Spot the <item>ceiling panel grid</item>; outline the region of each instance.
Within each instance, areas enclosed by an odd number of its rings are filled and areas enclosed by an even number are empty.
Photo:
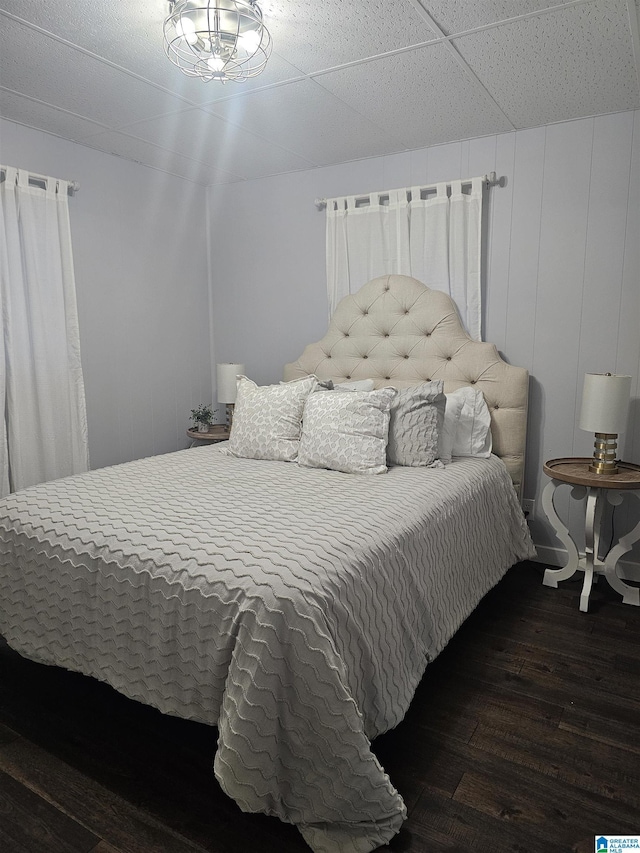
[[[186,78],[164,55],[161,27],[169,6],[162,0],[115,4],[102,0],[0,0],[0,116],[5,118],[205,185],[233,182],[416,149],[599,114],[640,108],[638,0],[482,0],[393,0],[265,0],[261,4],[275,47],[264,73],[242,84]]]

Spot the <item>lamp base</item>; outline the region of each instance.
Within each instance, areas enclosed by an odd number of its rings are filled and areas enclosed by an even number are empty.
[[[617,447],[617,434],[599,433],[595,433],[594,450],[593,458],[589,467],[589,471],[598,475],[614,475],[619,473],[619,469],[616,461]]]
[[[234,410],[234,403],[226,403],[226,412],[227,428],[230,432],[232,427]]]

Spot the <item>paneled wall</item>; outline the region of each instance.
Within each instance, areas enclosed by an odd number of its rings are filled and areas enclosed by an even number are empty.
[[[159,172],[4,120],[0,126],[0,162],[48,175],[79,181],[81,190],[69,201],[89,435],[90,460],[93,468],[186,447],[190,409],[200,402],[212,402],[209,307],[204,188]]]
[[[630,373],[633,377],[633,417],[621,443],[622,457],[640,464],[640,128],[640,111],[597,117],[228,186],[209,189],[214,331],[217,359],[244,362],[249,375],[260,383],[278,381],[284,363],[297,357],[305,344],[324,335],[327,319],[325,283],[325,216],[314,207],[314,199],[468,177],[493,171],[507,177],[507,186],[490,190],[487,229],[484,338],[495,343],[508,362],[527,367],[531,374],[528,456],[524,495],[536,501],[536,519],[530,524],[541,558],[554,560],[560,544],[542,516],[539,493],[547,481],[541,470],[543,460],[558,456],[591,455],[593,438],[576,427],[585,371]],[[640,515],[639,505],[632,514],[618,510],[615,521],[620,531]],[[571,529],[580,530],[579,506],[570,506]],[[569,502],[566,496],[559,505],[566,508]],[[631,558],[640,560],[637,547]]]

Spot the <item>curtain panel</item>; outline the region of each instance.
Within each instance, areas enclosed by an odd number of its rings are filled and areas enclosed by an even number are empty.
[[[437,184],[435,195],[430,196],[422,186],[369,194],[363,203],[362,197],[352,196],[327,200],[326,218],[326,250],[327,286],[330,317],[341,299],[375,277],[387,274],[411,275],[433,289],[445,291],[454,299],[465,327],[472,338],[481,341],[481,259],[482,209],[484,177]],[[463,184],[470,185],[470,193],[463,192]]]
[[[6,176],[0,187],[0,299],[2,318],[2,344],[0,351],[0,401],[3,405],[3,426],[0,444],[0,492],[4,494],[37,483],[89,470],[86,416],[68,205],[68,182],[44,178],[45,187],[31,186],[28,172],[2,166]]]

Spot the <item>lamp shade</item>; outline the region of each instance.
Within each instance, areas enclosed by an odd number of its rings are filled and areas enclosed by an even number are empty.
[[[244,373],[245,370],[244,365],[233,363],[219,363],[217,366],[217,399],[219,403],[235,403],[237,392],[237,376]]]
[[[587,373],[585,376],[579,425],[580,429],[596,433],[618,434],[625,431],[630,398],[631,384],[631,377],[626,375],[596,374]]]

